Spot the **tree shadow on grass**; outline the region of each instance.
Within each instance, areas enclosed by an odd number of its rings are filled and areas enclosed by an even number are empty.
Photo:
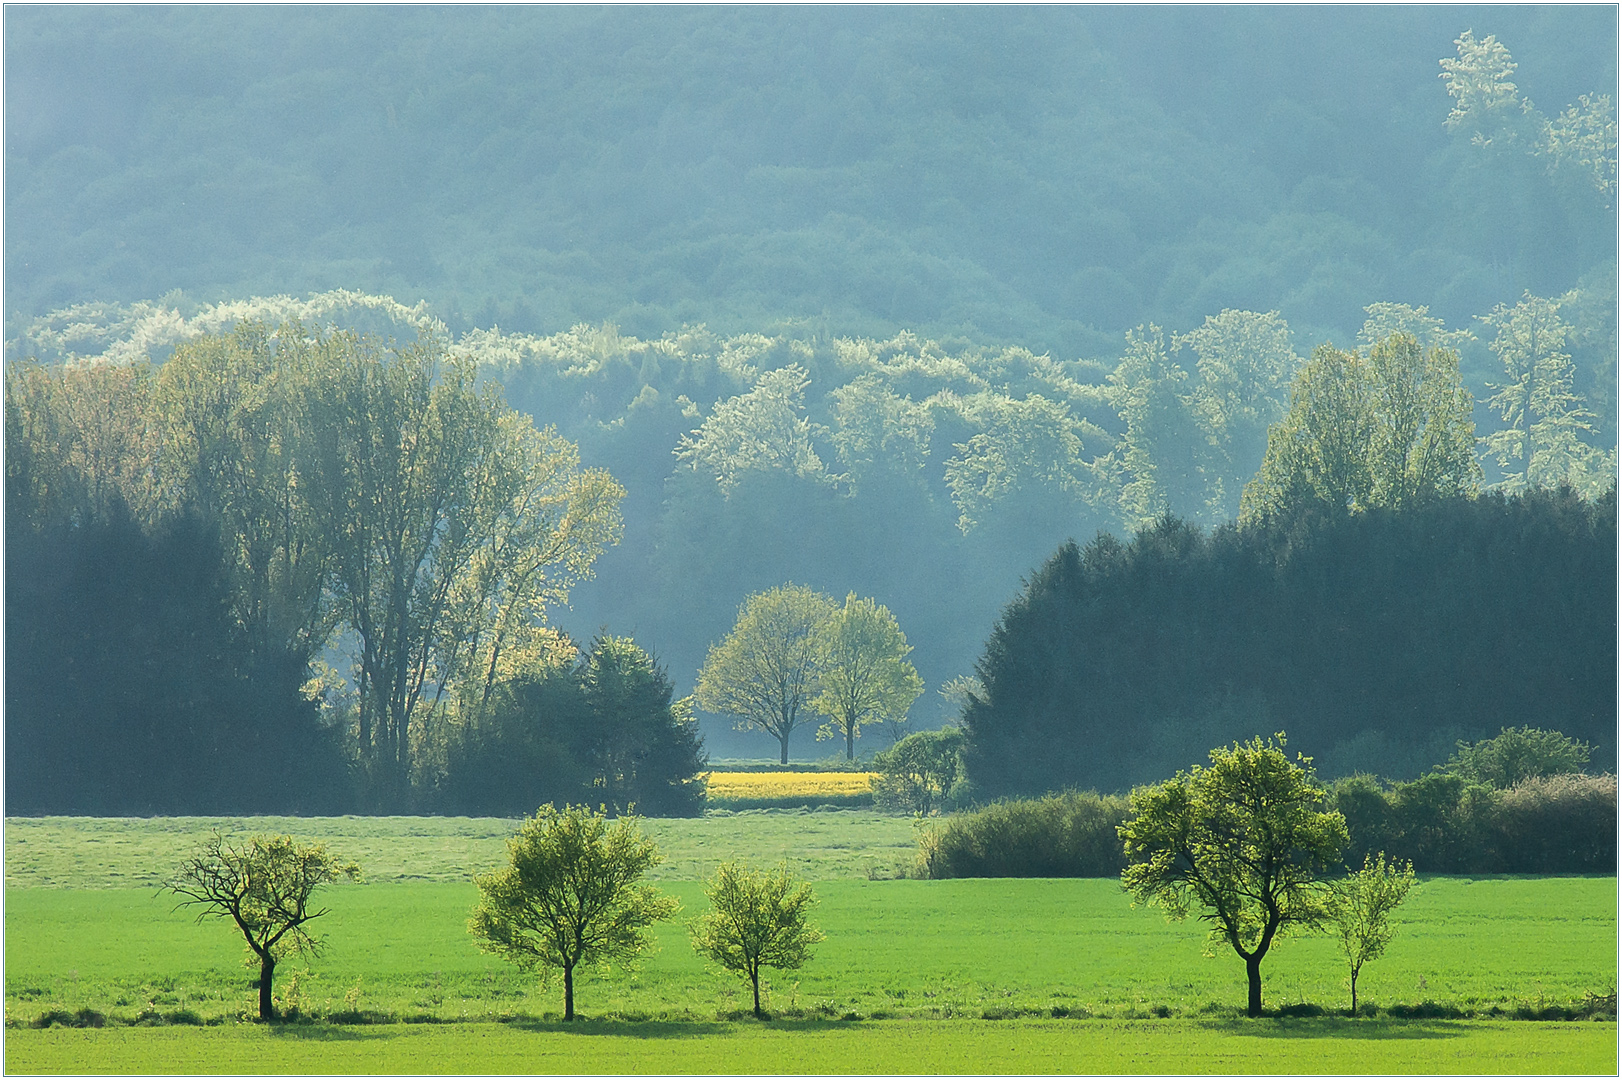
[[[580,1018],[570,1022],[559,1019],[541,1019],[526,1018],[504,1021],[504,1026],[537,1033],[558,1033],[585,1036],[613,1036],[655,1039],[674,1039],[700,1037],[732,1032],[751,1026],[771,1030],[807,1032],[859,1026],[855,1022],[824,1018],[753,1020],[637,1020]]]
[[[374,1040],[385,1038],[397,1033],[398,1025],[342,1025],[322,1023],[280,1023],[267,1025],[267,1033],[274,1038],[283,1038],[314,1042],[340,1042]]]
[[[1354,1019],[1342,1017],[1289,1018],[1262,1017],[1253,1019],[1196,1020],[1202,1029],[1223,1034],[1282,1039],[1320,1039],[1324,1038],[1378,1040],[1445,1039],[1465,1037],[1471,1033],[1471,1026],[1464,1021],[1428,1019]]]
[[[568,1023],[555,1016],[545,1017],[522,1016],[499,1019],[444,1020],[415,1017],[355,1024],[305,1021],[270,1024],[266,1030],[271,1037],[313,1042],[374,1040],[398,1036],[403,1027],[437,1026],[457,1024],[492,1025],[538,1034],[554,1033],[581,1036],[611,1036],[651,1039],[697,1038],[736,1031],[743,1026],[794,1032],[810,1032],[862,1026],[859,1021],[819,1017],[774,1018],[762,1021],[751,1017],[719,1020],[678,1019],[670,1020],[580,1017]]]

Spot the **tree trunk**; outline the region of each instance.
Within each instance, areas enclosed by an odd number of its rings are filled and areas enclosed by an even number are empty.
[[[1357,1014],[1357,1003],[1356,984],[1358,975],[1358,971],[1354,968],[1351,972],[1351,1008],[1350,1015],[1355,1018]]]
[[[564,1020],[569,1021],[574,1020],[572,969],[572,965],[565,965],[564,970],[565,1009]]]
[[[259,992],[259,1017],[262,1022],[272,1022],[275,1018],[272,996],[272,985],[273,973],[276,961],[273,956],[261,955],[261,970]]]
[[[789,743],[788,736],[786,735],[780,737],[781,752],[780,763],[785,765],[788,764],[788,747]]]
[[[1259,1017],[1262,1013],[1262,983],[1260,969],[1262,956],[1259,949],[1255,954],[1246,958],[1246,963],[1249,992],[1247,1011],[1249,1017]]]
[[[847,741],[847,761],[854,761],[854,725],[849,725],[846,727]]]
[[[760,995],[759,974],[758,969],[750,972],[753,991],[754,1001],[754,1015],[758,1018],[764,1018],[764,1014],[761,1006]]]

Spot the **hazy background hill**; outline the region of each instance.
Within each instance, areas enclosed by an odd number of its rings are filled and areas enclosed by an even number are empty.
[[[1424,305],[1454,325],[1522,292],[1556,293],[1614,254],[1613,213],[1584,194],[1497,170],[1441,129],[1450,104],[1436,64],[1466,27],[1511,45],[1521,93],[1550,113],[1616,83],[1616,10],[1607,7],[1253,8],[13,8],[7,9],[7,323],[74,302],[152,298],[180,288],[195,299],[345,287],[429,300],[451,323],[543,332],[606,319],[641,337],[700,320],[728,332],[804,318],[837,333],[888,336],[899,328],[1080,356],[1118,352],[1118,332],[1146,320],[1185,327],[1226,306],[1279,311],[1309,340],[1356,331],[1364,304],[1383,298]]]
[[[1452,103],[1437,66],[1466,28],[1509,45],[1520,95],[1552,117],[1587,93],[1616,94],[1617,10],[1607,7],[1146,8],[7,7],[5,334],[8,358],[32,348],[34,320],[75,305],[156,300],[185,317],[228,298],[352,289],[425,304],[517,406],[567,436],[626,485],[626,537],[556,620],[583,641],[604,625],[657,650],[682,694],[747,593],[793,579],[836,596],[853,589],[894,609],[931,691],[914,709],[923,727],[949,715],[932,688],[970,670],[1000,608],[1062,540],[1133,525],[1114,500],[1046,479],[990,500],[972,526],[947,470],[972,442],[1019,430],[1016,403],[1055,402],[1089,469],[1127,433],[1107,383],[1140,323],[1184,335],[1224,309],[1280,313],[1299,357],[1324,340],[1352,346],[1371,303],[1423,305],[1448,328],[1478,330],[1461,348],[1465,382],[1481,403],[1500,370],[1477,317],[1526,294],[1566,296],[1577,388],[1597,416],[1594,445],[1615,445],[1615,196],[1514,146],[1484,147],[1443,125]],[[727,401],[792,363],[806,372],[797,409],[824,470],[745,467],[729,491],[671,454]],[[863,477],[840,440],[855,416],[837,395],[869,375],[885,393],[871,401],[926,409],[929,434],[907,472],[893,445]],[[708,724],[712,753],[767,753],[771,740]]]

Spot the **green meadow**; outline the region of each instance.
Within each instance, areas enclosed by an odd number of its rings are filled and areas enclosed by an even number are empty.
[[[1283,1016],[1245,1021],[1243,965],[1229,952],[1207,949],[1201,923],[1168,924],[1158,912],[1134,909],[1113,879],[887,880],[911,852],[907,820],[847,811],[806,814],[766,812],[645,823],[669,856],[658,884],[683,904],[637,972],[592,973],[577,985],[577,1007],[589,1022],[563,1029],[560,990],[476,950],[465,924],[477,893],[468,875],[498,864],[511,822],[469,819],[259,819],[218,823],[234,829],[296,831],[361,862],[367,880],[326,890],[325,952],[278,968],[277,997],[307,1019],[271,1031],[238,1021],[254,1007],[254,977],[233,927],[178,911],[156,883],[210,821],[37,819],[7,821],[5,983],[7,1071],[461,1071],[488,1057],[477,1071],[814,1072],[1060,1071],[1615,1072],[1615,1022],[1527,1022],[1513,1017],[1561,1015],[1616,987],[1615,878],[1427,878],[1399,913],[1400,928],[1386,956],[1366,966],[1358,990],[1381,1018],[1350,1021],[1323,1015],[1346,1007],[1346,970],[1328,937],[1287,939],[1265,961],[1266,1005]],[[729,857],[790,862],[815,881],[825,941],[802,971],[771,974],[769,1025],[746,1019],[747,987],[694,956],[684,922],[702,910],[701,869]],[[33,1029],[42,1016],[85,1010],[108,1017],[102,1029]]]
[[[560,1023],[409,1025],[388,1028],[288,1027],[59,1029],[7,1032],[6,1067],[10,1073],[230,1073],[417,1074],[425,1072],[496,1074],[962,1074],[1358,1074],[1615,1074],[1615,1024],[1467,1021],[1241,1021],[808,1021],[675,1024],[583,1022],[565,1031]]]

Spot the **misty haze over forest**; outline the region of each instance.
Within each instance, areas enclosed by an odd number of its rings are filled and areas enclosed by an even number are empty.
[[[167,357],[178,342],[252,318],[350,326],[401,338],[436,331],[539,426],[549,425],[624,486],[624,535],[548,619],[583,644],[604,628],[654,651],[682,695],[748,594],[793,580],[834,597],[871,596],[894,612],[928,690],[911,712],[921,729],[954,720],[960,703],[935,689],[973,672],[998,615],[1059,545],[1109,531],[1125,540],[1169,511],[1209,531],[1234,520],[1297,374],[1317,346],[1369,347],[1395,330],[1456,352],[1480,439],[1481,485],[1510,492],[1564,480],[1598,498],[1616,472],[1616,8],[1615,7],[753,8],[7,7],[5,360]],[[1565,455],[1538,480],[1502,387],[1540,360],[1516,343],[1527,325],[1555,335]],[[1386,717],[1301,749],[1340,769],[1373,768]],[[711,757],[768,756],[773,740],[706,716],[702,728]],[[1472,90],[1450,63],[1492,36],[1516,66]],[[797,760],[827,755],[808,724],[794,740]],[[1239,735],[1204,717],[1198,738]],[[1242,394],[1221,374],[1244,369]]]

